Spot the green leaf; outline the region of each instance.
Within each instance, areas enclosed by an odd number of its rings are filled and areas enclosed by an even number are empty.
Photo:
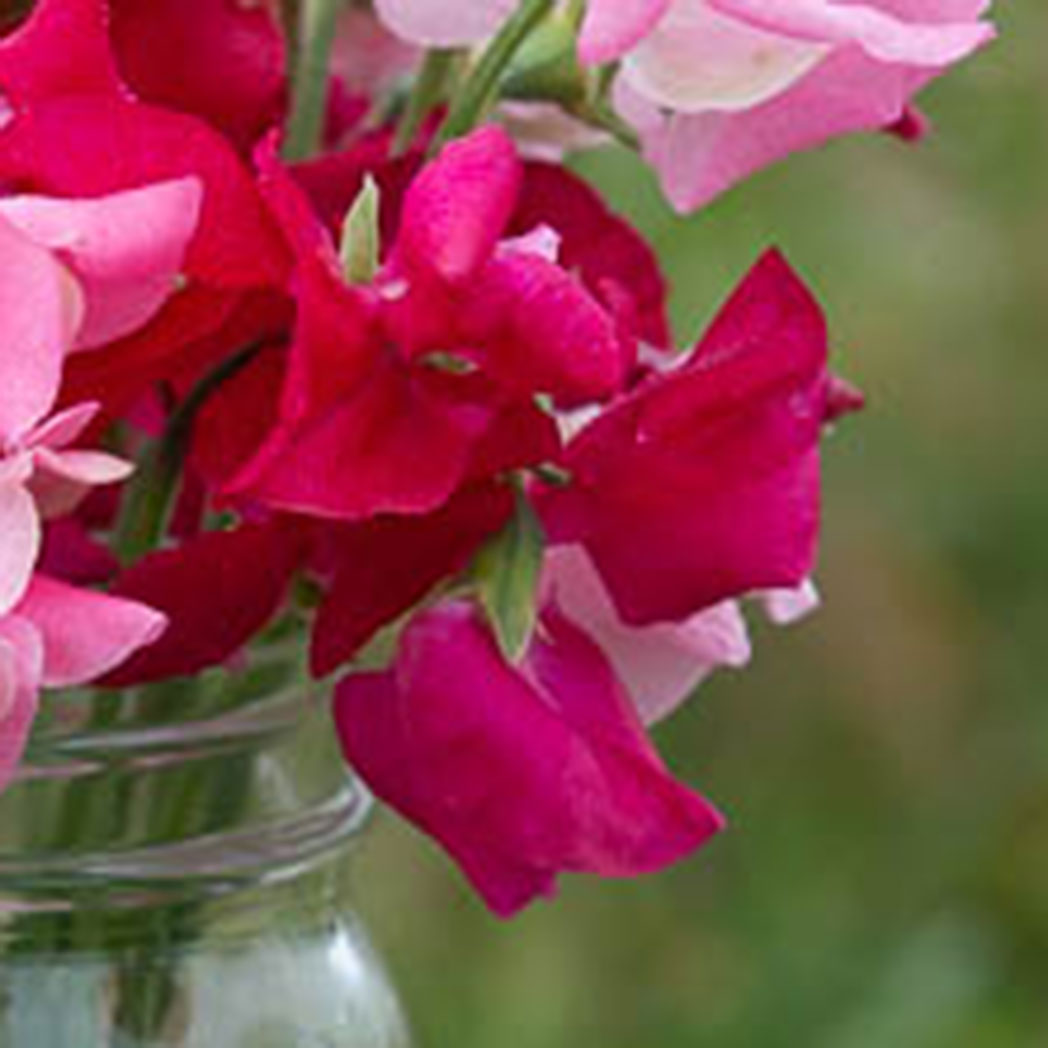
[[[380,232],[379,225],[380,203],[380,191],[374,179],[368,174],[363,186],[347,213],[342,226],[340,253],[343,274],[347,282],[357,284],[371,283],[378,271],[380,255]]]
[[[473,577],[480,600],[490,621],[503,654],[511,661],[518,661],[525,653],[536,622],[537,593],[545,543],[545,537],[541,524],[523,492],[518,490],[514,515],[499,534],[493,537],[478,553],[473,566]]]

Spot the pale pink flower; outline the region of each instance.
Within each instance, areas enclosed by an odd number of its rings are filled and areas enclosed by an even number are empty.
[[[0,789],[13,773],[31,726],[39,687],[83,684],[116,666],[137,648],[154,640],[167,622],[162,615],[138,603],[78,589],[34,573],[40,551],[43,520],[69,512],[90,486],[124,480],[131,468],[121,460],[101,452],[69,447],[80,437],[98,409],[88,402],[55,413],[65,357],[76,349],[89,349],[128,334],[147,321],[175,290],[175,278],[198,217],[201,190],[195,179],[185,179],[91,200],[66,200],[25,196],[0,199],[0,453]]]
[[[670,3],[640,5],[646,14],[623,26],[617,4],[591,3],[587,38],[584,33],[583,58],[623,58],[622,73],[616,85],[616,104],[642,135],[645,154],[659,173],[670,201],[681,211],[699,207],[742,178],[793,151],[809,148],[842,133],[885,128],[901,119],[912,96],[930,80],[992,38],[993,28],[981,19],[989,0],[869,0],[863,4],[830,0],[674,0]],[[652,21],[651,16],[660,6],[665,10]]]

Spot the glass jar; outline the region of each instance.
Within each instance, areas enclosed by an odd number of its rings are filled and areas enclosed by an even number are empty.
[[[324,695],[310,692],[291,663],[269,650],[235,672],[212,672],[193,679],[118,692],[72,691],[45,696],[22,771],[0,801],[0,1048],[404,1048],[410,1042],[395,997],[361,927],[346,906],[346,858],[367,814],[369,799],[340,759]]]

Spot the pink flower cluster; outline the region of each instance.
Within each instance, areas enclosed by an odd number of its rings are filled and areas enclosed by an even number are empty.
[[[765,252],[694,348],[674,353],[663,277],[649,245],[587,185],[559,164],[527,159],[502,125],[489,122],[437,147],[446,98],[434,99],[405,144],[386,98],[416,59],[357,9],[347,14],[331,69],[323,141],[313,157],[292,163],[280,156],[288,104],[285,38],[276,7],[211,0],[40,0],[28,18],[0,41],[0,785],[16,770],[41,686],[143,684],[231,663],[275,617],[309,612],[312,673],[337,677],[333,713],[345,755],[375,793],[444,845],[494,911],[505,916],[552,890],[564,870],[623,876],[656,870],[692,852],[723,826],[717,810],[668,771],[646,733],[716,667],[745,665],[751,653],[741,602],[750,597],[775,621],[788,622],[814,608],[821,435],[862,398],[828,372],[828,336],[818,302],[777,250]],[[840,131],[885,125],[901,117],[915,88],[988,37],[979,0],[849,3],[826,0],[590,0],[576,42],[582,64],[619,63],[613,94],[680,206],[694,207],[766,161]],[[377,14],[412,44],[470,46],[491,37],[517,6],[510,2],[447,3],[377,0]],[[147,454],[137,479],[174,504],[144,554],[114,558],[106,543],[135,520],[136,500],[114,488],[132,468],[100,446],[134,454],[154,441],[179,464],[178,488]],[[376,641],[394,637],[395,653],[377,670],[354,665]],[[371,66],[347,59],[358,33],[370,40]]]

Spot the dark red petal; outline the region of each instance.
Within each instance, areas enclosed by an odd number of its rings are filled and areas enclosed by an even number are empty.
[[[366,380],[332,406],[298,423],[287,423],[275,431],[259,455],[229,487],[230,496],[251,498],[271,507],[334,519],[357,520],[379,513],[427,513],[442,505],[462,481],[470,461],[471,447],[491,422],[488,406],[456,395],[454,379],[434,374],[430,377],[396,362],[378,360]]]
[[[167,614],[171,623],[159,640],[134,656],[104,680],[108,686],[122,686],[194,673],[221,663],[241,649],[280,609],[291,577],[304,555],[299,532],[278,518],[265,524],[246,524],[230,531],[205,533],[178,548],[150,554],[119,577],[111,591],[116,595],[132,598]]]
[[[623,617],[634,623],[683,618],[724,599],[756,589],[797,586],[813,570],[819,518],[819,433],[827,414],[826,331],[819,305],[778,255],[764,257],[723,309],[705,339],[685,366],[653,379],[588,426],[569,447],[564,462],[576,481],[570,489],[548,492],[542,500],[547,527],[558,538],[584,541]]]
[[[459,494],[434,514],[412,517],[383,517],[352,525],[332,525],[329,538],[335,559],[332,585],[316,617],[310,657],[315,675],[324,676],[352,657],[379,629],[403,615],[439,582],[461,571],[480,544],[503,525],[513,510],[513,498],[507,486],[491,484]]]
[[[189,112],[204,119],[243,150],[248,150],[259,137],[282,119],[285,99],[285,60],[282,33],[272,13],[263,4],[251,5],[220,0],[112,0],[112,36],[121,72],[141,99],[164,107]]]
[[[34,9],[24,24],[0,42],[0,90],[19,108],[59,96],[97,93],[117,96],[124,92],[113,63],[107,31],[107,13],[105,0],[37,0]]]
[[[614,306],[613,296],[624,295],[629,301],[633,318],[631,334],[655,346],[666,347],[672,342],[667,310],[667,286],[654,251],[633,227],[609,209],[597,192],[583,180],[563,167],[546,163],[530,162],[525,165],[523,186],[511,224],[511,233],[524,234],[542,225],[549,225],[561,238],[558,261],[567,270],[578,274],[589,290],[609,306]]]
[[[79,96],[58,99],[36,106],[7,125],[0,134],[0,179],[32,191],[63,196],[94,196],[185,175],[194,175],[203,181],[205,192],[200,224],[186,256],[186,275],[219,288],[247,288],[284,282],[288,260],[261,202],[250,174],[221,135],[194,117],[113,97]]]

